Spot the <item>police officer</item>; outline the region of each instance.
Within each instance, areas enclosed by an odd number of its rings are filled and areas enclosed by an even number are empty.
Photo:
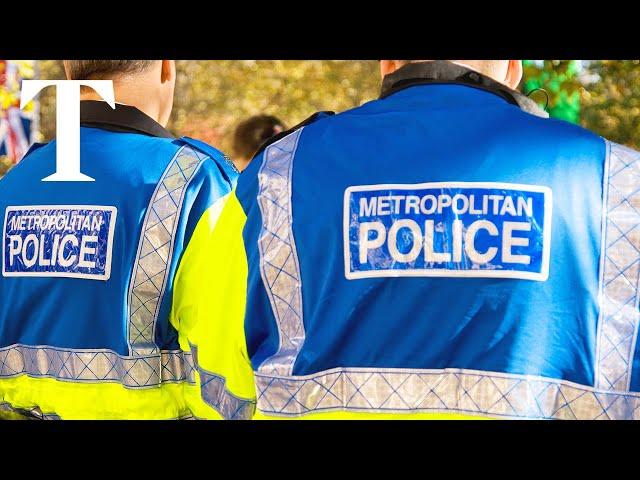
[[[368,418],[636,418],[640,409],[640,377],[638,343],[638,276],[640,257],[640,154],[571,124],[549,118],[531,100],[515,91],[523,72],[519,61],[380,61],[383,83],[380,98],[341,114],[320,113],[268,142],[242,175],[211,236],[216,251],[225,251],[225,262],[199,266],[212,277],[228,276],[235,284],[218,306],[209,306],[209,315],[217,319],[216,336],[227,350],[200,360],[205,369],[227,379],[226,398],[257,399],[257,417]]]
[[[64,61],[68,79],[113,79],[116,106],[114,110],[90,89],[82,93],[80,148],[83,173],[93,178],[93,182],[41,182],[55,170],[56,141],[33,147],[23,160],[0,181],[0,210],[3,216],[2,276],[0,280],[0,405],[6,410],[43,418],[112,418],[163,419],[191,417],[217,417],[217,413],[200,400],[200,373],[195,354],[198,347],[206,351],[215,340],[198,336],[191,311],[175,309],[181,297],[204,287],[192,284],[187,291],[176,278],[209,253],[201,248],[203,234],[213,227],[238,173],[225,155],[204,143],[185,137],[176,139],[165,128],[172,109],[176,73],[174,61],[110,60]],[[242,405],[238,405],[236,415],[243,416]]]

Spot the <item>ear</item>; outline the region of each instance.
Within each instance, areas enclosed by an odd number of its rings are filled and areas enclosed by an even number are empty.
[[[506,76],[504,83],[511,88],[515,90],[518,86],[522,78],[523,74],[522,60],[509,60],[509,63]]]
[[[398,69],[404,65],[404,62],[396,60],[380,60],[380,68],[381,76],[383,77],[394,72]]]
[[[161,82],[164,83],[173,81],[176,75],[176,69],[174,60],[162,60],[161,73]]]

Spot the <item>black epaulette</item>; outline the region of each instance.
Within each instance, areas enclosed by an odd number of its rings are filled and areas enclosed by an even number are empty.
[[[332,111],[321,111],[315,113],[295,126],[285,131],[279,133],[268,139],[262,143],[254,155],[254,158],[270,145],[281,139],[285,137],[291,133],[302,127],[310,124],[314,122],[318,119],[324,116],[331,116],[336,114]]]

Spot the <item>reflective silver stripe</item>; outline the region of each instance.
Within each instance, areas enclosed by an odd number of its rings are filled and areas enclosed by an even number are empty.
[[[626,147],[607,141],[608,159],[605,171],[608,181],[605,189],[606,205],[601,272],[600,312],[597,337],[595,387],[606,390],[629,391],[632,366],[640,316],[638,310],[639,288],[638,282],[640,267],[640,154]]]
[[[207,156],[184,145],[176,154],[167,167],[156,187],[145,216],[128,296],[129,306],[128,341],[131,355],[144,355],[157,354],[159,349],[155,342],[155,328],[159,310],[165,289],[174,246],[174,239],[186,187],[201,163]]]
[[[300,271],[292,227],[291,180],[293,161],[299,138],[303,129],[301,128],[272,144],[265,150],[263,163],[258,174],[259,186],[258,200],[263,220],[263,224],[258,242],[260,254],[260,268],[262,277],[278,327],[280,339],[278,352],[266,359],[259,368],[260,372],[287,375],[291,373],[293,365],[305,339],[305,331],[303,321],[302,300]]]
[[[25,374],[32,377],[43,377],[75,382],[117,382],[128,388],[154,387],[163,382],[187,382],[194,383],[193,365],[190,353],[179,351],[164,351],[154,355],[130,357],[120,355],[110,350],[84,350],[64,349],[47,346],[14,345],[0,349],[0,380]]]
[[[640,393],[611,392],[569,382],[542,377],[456,369],[431,370],[391,369],[355,369],[335,369],[304,377],[279,377],[257,374],[258,409],[265,414],[292,416],[336,410],[342,410],[372,413],[457,413],[496,417],[566,419],[640,419]]]
[[[252,418],[255,411],[255,399],[244,399],[236,396],[226,389],[226,379],[222,376],[209,372],[201,367],[198,363],[197,356],[197,347],[191,344],[190,346],[194,362],[200,377],[201,395],[203,400],[217,411],[224,419],[233,420],[247,420]]]
[[[15,413],[22,416],[25,419],[57,420],[61,419],[57,414],[53,413],[43,413],[39,407],[34,407],[29,409],[25,409],[19,408],[14,407],[8,403],[0,403],[0,411],[6,411]]]

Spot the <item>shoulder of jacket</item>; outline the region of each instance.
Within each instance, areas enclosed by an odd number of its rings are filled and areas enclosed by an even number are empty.
[[[335,115],[335,112],[331,111],[321,111],[315,113],[295,126],[289,129],[279,133],[262,143],[254,155],[254,158],[261,153],[269,146],[299,129],[303,127],[313,123],[322,118]]]
[[[204,142],[189,137],[184,136],[178,139],[178,141],[195,151],[201,161],[205,157],[209,157],[216,163],[228,182],[232,185],[239,174],[239,172],[229,157],[219,150],[212,146]]]

